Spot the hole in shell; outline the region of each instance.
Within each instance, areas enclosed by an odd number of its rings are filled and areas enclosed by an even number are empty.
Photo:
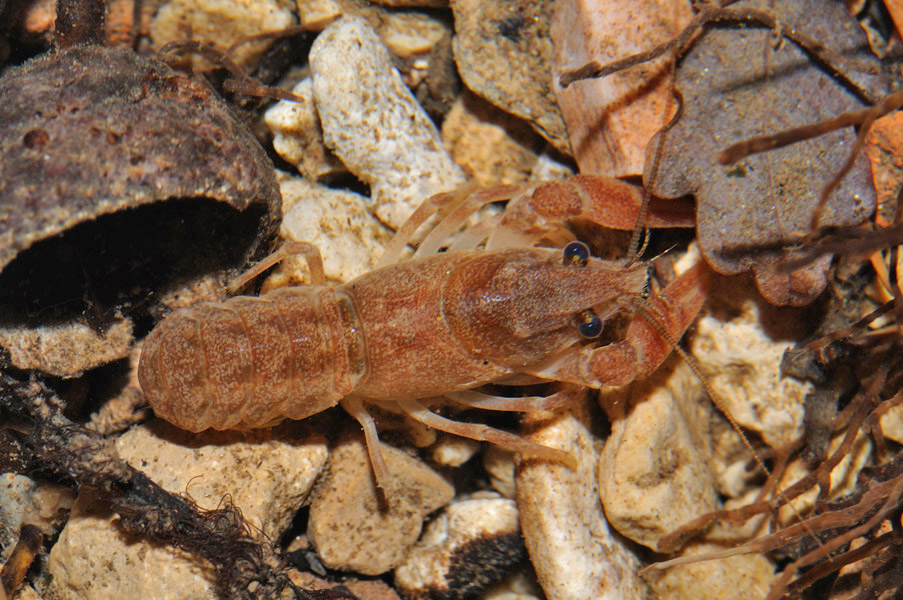
[[[171,200],[117,212],[75,226],[55,236],[37,243],[17,255],[0,274],[0,320],[8,324],[40,324],[81,319],[100,331],[119,313],[149,325],[174,303],[181,289],[197,288],[205,278],[225,279],[225,270],[241,268],[255,248],[264,206],[256,204],[241,212],[221,202],[205,198]]]

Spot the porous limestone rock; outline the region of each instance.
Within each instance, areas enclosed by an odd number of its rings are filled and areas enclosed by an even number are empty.
[[[253,530],[273,540],[281,536],[306,498],[316,477],[326,460],[327,450],[325,438],[309,431],[303,424],[289,423],[272,429],[249,432],[208,432],[194,434],[180,430],[159,419],[131,430],[119,438],[116,445],[120,456],[171,493],[188,495],[201,509],[217,509],[227,495],[239,509]],[[57,599],[99,600],[114,597],[199,600],[216,598],[213,568],[204,561],[183,551],[124,534],[116,525],[117,518],[95,492],[83,491],[77,499],[68,522],[51,552],[49,566],[53,579],[50,589]]]
[[[679,357],[672,356],[667,363],[649,378],[635,382],[631,386],[600,394],[599,400],[611,420],[611,433],[605,443],[599,463],[599,489],[609,523],[623,536],[654,549],[659,539],[690,520],[718,508],[714,478],[709,467],[711,456],[708,425],[712,410],[700,401],[701,385]]]
[[[700,361],[712,387],[740,425],[758,433],[769,446],[778,448],[796,439],[803,431],[804,398],[813,385],[781,374],[781,363],[784,352],[807,334],[806,327],[810,321],[804,317],[806,309],[770,306],[747,282],[733,278],[715,277],[709,295],[710,299],[703,308],[690,341],[691,353]]]
[[[384,223],[396,230],[423,201],[434,194],[457,188],[465,182],[464,174],[444,149],[437,129],[404,84],[383,43],[364,19],[356,17],[342,19],[326,28],[315,41],[310,54],[314,94],[326,144],[356,176],[370,186],[373,213]]]
[[[326,148],[313,94],[313,83],[311,78],[307,77],[294,86],[292,92],[297,99],[280,101],[268,109],[264,115],[265,122],[274,135],[273,146],[276,152],[286,161],[295,166],[304,177],[313,181],[317,181],[346,171],[344,165]]]
[[[474,595],[501,579],[507,571],[526,557],[519,525],[519,517],[516,503],[512,500],[495,497],[470,499],[451,504],[427,525],[421,538],[394,573],[396,586],[406,597],[428,599],[438,596],[462,598]]]
[[[345,432],[331,451],[327,476],[319,483],[312,497],[307,534],[323,564],[330,568],[355,571],[365,575],[377,575],[387,572],[401,562],[420,534],[425,516],[448,503],[454,495],[454,488],[441,476],[418,459],[386,444],[380,446],[390,474],[390,489],[385,490],[385,503],[378,492],[366,446],[358,427]]]
[[[319,248],[323,261],[325,277],[334,282],[345,282],[371,270],[383,252],[383,246],[390,236],[383,225],[367,211],[367,198],[353,192],[334,189],[302,178],[285,176],[279,178],[285,212],[279,234],[284,240],[310,242]],[[305,257],[298,255],[284,259],[265,282],[261,292],[288,285],[310,284],[310,280]]]
[[[636,574],[640,561],[608,525],[599,496],[596,474],[598,468],[600,440],[590,432],[590,411],[584,394],[581,402],[576,400],[569,411],[544,420],[534,416],[525,427],[531,432],[526,436],[530,441],[570,451],[578,460],[578,469],[572,470],[566,465],[537,460],[522,462],[517,473],[517,500],[525,542],[539,581],[548,600],[617,600],[646,598],[646,586]]]
[[[294,18],[290,10],[276,0],[172,0],[160,8],[150,25],[150,35],[155,51],[170,41],[194,40],[225,50],[244,37],[270,31],[279,31],[293,24]],[[273,40],[258,40],[240,46],[229,55],[241,66],[252,65],[269,46]],[[201,70],[209,69],[215,66],[202,57],[186,52],[185,59],[194,69]]]

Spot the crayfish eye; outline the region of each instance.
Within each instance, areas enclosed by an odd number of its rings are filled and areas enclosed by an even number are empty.
[[[590,255],[590,251],[588,247],[585,243],[578,241],[574,241],[567,244],[563,250],[563,264],[566,266],[578,266],[582,267],[587,265]]]
[[[590,310],[586,310],[579,315],[577,329],[581,336],[586,339],[593,339],[598,337],[602,334],[603,326],[602,321],[594,311]]]

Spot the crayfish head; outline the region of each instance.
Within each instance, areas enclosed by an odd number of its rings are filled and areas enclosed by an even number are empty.
[[[627,267],[599,259],[569,256],[561,250],[533,248],[480,253],[460,264],[450,274],[443,297],[444,317],[456,339],[476,355],[513,368],[529,364],[556,353],[587,338],[598,337],[603,328],[604,320],[622,308],[625,298],[639,296],[646,285],[646,268],[642,265]]]

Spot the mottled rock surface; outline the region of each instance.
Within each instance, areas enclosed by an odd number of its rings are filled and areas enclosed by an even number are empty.
[[[455,16],[454,53],[459,72],[467,87],[496,106],[527,121],[560,152],[570,155],[570,147],[565,127],[552,86],[553,45],[549,37],[552,3],[542,0],[457,0],[452,6]]]
[[[378,494],[369,458],[362,434],[348,430],[330,452],[329,470],[325,478],[319,483],[311,501],[308,535],[323,564],[330,568],[355,571],[367,575],[376,575],[387,572],[401,562],[420,534],[425,516],[449,502],[454,494],[454,489],[444,478],[416,458],[385,444],[381,448],[391,476],[391,489],[386,491],[387,506]]]
[[[395,584],[406,597],[427,599],[432,597],[463,598],[477,594],[500,579],[511,568],[527,556],[520,533],[518,510],[515,501],[501,498],[479,498],[453,503],[447,507],[427,525],[420,539],[403,562],[395,570]]]
[[[203,509],[216,509],[228,495],[255,531],[273,540],[280,537],[303,502],[326,459],[327,450],[324,438],[293,423],[264,431],[187,433],[158,420],[130,431],[117,440],[117,449],[123,458],[172,493],[187,495]],[[67,524],[50,554],[51,590],[57,599],[104,599],[115,597],[197,600],[216,597],[214,573],[210,564],[180,550],[126,535],[116,527],[117,515],[110,513],[102,499],[86,490],[80,494]]]
[[[600,440],[591,433],[588,407],[584,400],[565,413],[544,421],[530,423],[528,438],[534,442],[566,450],[575,454],[579,465],[575,472],[566,466],[538,461],[523,462],[517,472],[517,499],[525,541],[539,581],[548,600],[616,600],[646,598],[646,587],[636,574],[640,561],[608,525],[599,496],[596,472],[598,468]]]
[[[608,520],[620,534],[653,549],[659,539],[690,520],[718,508],[713,475],[708,467],[711,456],[708,425],[712,409],[700,402],[701,385],[677,356],[649,378],[617,391],[600,394],[600,402],[611,420],[611,433],[605,443],[599,463],[599,489]]]
[[[383,246],[390,236],[383,225],[367,210],[368,198],[353,192],[335,189],[313,183],[301,177],[281,177],[280,183],[285,209],[280,235],[284,240],[310,242],[318,247],[322,257],[326,278],[333,282],[345,282],[371,270],[382,253]],[[303,256],[292,256],[282,261],[265,282],[262,292],[287,285],[310,284],[306,261]]]
[[[196,40],[224,51],[243,38],[263,32],[281,30],[293,24],[294,18],[291,12],[281,3],[275,0],[171,0],[161,7],[150,26],[150,34],[155,49],[159,50],[162,46],[171,41]],[[273,40],[257,40],[240,46],[229,55],[242,66],[251,66],[270,45]],[[217,66],[199,56],[186,54],[184,61],[194,70],[206,70]]]
[[[372,28],[361,18],[345,18],[326,28],[316,40],[310,54],[314,93],[326,144],[356,176],[370,186],[374,215],[396,230],[424,200],[434,194],[456,188],[465,182],[464,175],[442,146],[438,130],[417,102],[393,65],[389,53]]]

